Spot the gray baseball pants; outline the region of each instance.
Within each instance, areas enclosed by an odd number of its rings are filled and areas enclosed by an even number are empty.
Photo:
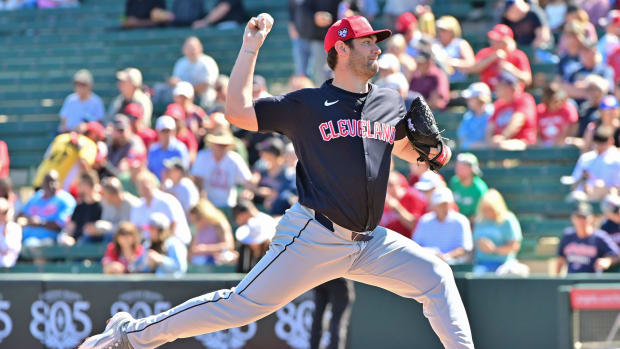
[[[128,339],[135,349],[150,349],[174,340],[242,326],[267,316],[307,291],[327,281],[341,277],[380,287],[404,297],[412,298],[423,304],[423,312],[446,349],[470,349],[474,347],[468,319],[450,268],[447,264],[406,237],[379,226],[371,233],[373,237],[370,241],[351,241],[351,231],[334,224],[334,232],[330,231],[314,219],[314,211],[297,203],[281,219],[269,250],[266,254],[235,288],[228,290],[221,290],[196,297],[162,313],[133,321],[127,327]]]

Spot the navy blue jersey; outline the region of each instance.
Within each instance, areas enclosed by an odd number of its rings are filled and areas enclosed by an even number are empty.
[[[404,124],[400,123],[406,113],[402,99],[396,91],[371,85],[368,94],[352,93],[333,86],[329,80],[319,88],[300,90],[281,96],[258,99],[254,105],[260,132],[276,132],[286,135],[293,143],[299,161],[297,165],[297,186],[300,203],[321,213],[337,224],[354,231],[372,231],[378,224],[383,213],[393,142],[405,136]]]
[[[590,273],[594,272],[594,264],[597,258],[611,256],[615,256],[619,254],[618,246],[614,243],[606,232],[599,230],[595,230],[593,234],[585,238],[580,238],[576,233],[574,228],[568,228],[558,247],[558,255],[566,259],[569,273]]]

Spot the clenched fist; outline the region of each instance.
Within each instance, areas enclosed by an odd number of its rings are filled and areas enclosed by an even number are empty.
[[[261,47],[269,32],[270,32],[274,22],[274,20],[272,16],[266,13],[261,13],[256,17],[252,17],[248,22],[245,29],[243,41],[243,44],[246,49],[253,50],[257,50]]]

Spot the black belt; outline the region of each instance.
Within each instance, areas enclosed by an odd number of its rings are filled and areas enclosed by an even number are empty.
[[[315,212],[315,220],[325,227],[327,229],[333,232],[334,232],[334,227],[332,221],[322,214],[316,211]],[[367,241],[372,240],[373,236],[365,234],[363,234],[355,232],[351,232],[351,240],[354,241]]]

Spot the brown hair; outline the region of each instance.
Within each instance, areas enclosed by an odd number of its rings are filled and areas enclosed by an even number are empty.
[[[118,244],[118,239],[119,235],[123,235],[126,234],[134,236],[134,241],[132,245],[132,250],[134,250],[140,242],[140,235],[139,231],[135,225],[130,222],[125,222],[120,223],[114,235],[113,239],[114,247],[118,255],[122,252],[121,249],[119,242]]]
[[[82,173],[79,177],[79,181],[84,183],[88,185],[93,188],[98,184],[99,184],[99,179],[98,174],[94,171],[87,171]]]
[[[337,64],[338,60],[338,54],[334,45],[329,51],[327,57],[327,63],[330,69],[334,70]],[[353,39],[348,39],[350,40],[343,41],[349,48],[353,48]]]
[[[551,83],[546,87],[544,88],[541,99],[542,103],[548,108],[554,100],[561,100],[562,102],[566,101],[567,97],[566,93],[560,87],[557,83]]]

